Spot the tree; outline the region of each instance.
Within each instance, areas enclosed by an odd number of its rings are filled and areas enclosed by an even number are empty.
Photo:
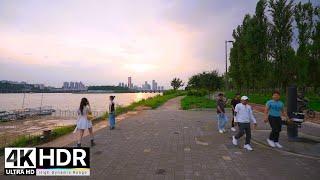
[[[183,81],[178,78],[174,78],[171,82],[171,86],[172,86],[174,90],[176,90],[183,86],[185,84],[182,82]]]
[[[290,82],[294,81],[292,77],[295,75],[291,70],[294,59],[289,59],[293,57],[292,54],[294,51],[291,45],[293,33],[292,34],[293,10],[293,0],[270,0],[269,4],[270,8],[272,22],[271,25],[271,47],[270,51],[274,67],[273,75],[274,74],[273,78],[275,82],[274,86],[279,87],[277,88],[284,89]]]
[[[314,17],[312,4],[310,2],[303,4],[300,1],[294,8],[294,13],[295,21],[297,25],[298,35],[298,44],[299,46],[296,53],[297,57],[296,56],[297,62],[296,71],[297,77],[297,81],[300,86],[305,87],[308,81],[308,71],[310,72],[314,71],[313,66],[314,68],[314,64],[311,62],[311,48],[310,50],[312,32],[313,26],[313,15]],[[309,84],[311,83],[309,80]]]
[[[230,51],[230,63],[228,75],[238,90],[243,91],[243,90],[270,89],[278,88],[284,91],[288,84],[294,83],[301,87],[314,87],[315,90],[320,87],[320,11],[319,7],[313,8],[312,3],[298,3],[295,5],[292,0],[259,0],[256,6],[256,10],[254,15],[246,14],[241,25],[234,29],[232,35],[234,39],[233,46]],[[293,43],[294,35],[297,35],[297,43]]]
[[[314,87],[314,91],[316,92],[318,88],[320,88],[320,44],[320,7],[316,7],[315,9],[314,7],[314,13],[316,17],[312,34],[312,43],[310,48],[311,50],[311,59],[309,65],[309,77],[311,81],[311,83]]]
[[[223,82],[223,78],[220,76],[219,75],[217,71],[211,71],[209,72],[204,72],[194,75],[190,78],[189,79],[187,87],[189,89],[205,90],[209,92],[209,93],[219,89],[221,89]]]

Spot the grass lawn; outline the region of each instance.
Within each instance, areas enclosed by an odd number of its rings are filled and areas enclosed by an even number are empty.
[[[191,96],[185,96],[181,101],[181,106],[183,110],[185,110],[197,108],[216,108],[216,102],[213,100],[208,99],[207,97]]]

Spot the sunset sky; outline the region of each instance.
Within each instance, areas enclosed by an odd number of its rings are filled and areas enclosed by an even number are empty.
[[[45,83],[46,85],[61,86],[63,81],[82,81],[87,85],[117,85],[120,81],[125,83],[128,76],[132,76],[133,83],[140,85],[146,80],[150,82],[153,78],[161,85],[169,86],[169,81],[175,77],[179,77],[185,81],[193,74],[203,71],[215,69],[222,73],[225,67],[224,40],[231,39],[232,30],[241,23],[245,14],[254,12],[256,0],[146,0],[104,0],[98,1],[92,0],[88,1],[80,0],[0,0],[0,80],[26,81],[32,83]]]

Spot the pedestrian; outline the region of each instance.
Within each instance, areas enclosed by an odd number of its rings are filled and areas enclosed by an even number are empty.
[[[234,109],[235,111],[235,106],[240,103],[241,103],[240,98],[240,93],[236,93],[235,97],[231,100],[232,112],[233,116],[231,124],[231,131],[235,132],[236,130],[235,126],[236,124],[234,116],[235,116],[235,112]]]
[[[217,113],[218,123],[218,127],[219,133],[224,133],[225,131],[225,126],[227,122],[227,117],[225,113],[225,104],[224,95],[221,93],[218,94],[217,105]]]
[[[90,136],[91,147],[95,145],[94,140],[93,132],[92,127],[92,122],[88,119],[88,115],[92,114],[89,102],[87,98],[82,98],[80,104],[80,106],[77,112],[78,113],[78,117],[76,126],[76,130],[80,131],[79,132],[77,147],[81,147],[81,143],[85,128],[86,129],[88,129]]]
[[[240,139],[244,134],[245,132],[246,136],[244,148],[250,151],[252,151],[253,150],[250,144],[251,136],[251,129],[250,124],[251,126],[251,120],[254,124],[255,129],[257,126],[256,120],[253,114],[252,108],[251,107],[248,103],[249,98],[246,96],[242,96],[241,99],[241,103],[237,104],[235,107],[235,114],[236,120],[238,124],[238,131],[237,135],[232,137],[232,142],[234,145],[238,145],[238,139]]]
[[[269,137],[267,140],[268,144],[272,147],[282,148],[282,146],[283,145],[279,144],[279,138],[281,130],[282,122],[282,120],[281,115],[285,117],[287,117],[284,110],[284,104],[280,99],[280,92],[276,90],[275,90],[272,95],[272,99],[268,101],[267,101],[265,109],[265,117],[264,122],[267,123],[268,121],[272,129],[270,133]]]
[[[115,96],[110,96],[109,99],[110,100],[109,105],[109,109],[108,107],[109,111],[109,118],[110,130],[116,129],[115,128],[115,104],[114,102]]]

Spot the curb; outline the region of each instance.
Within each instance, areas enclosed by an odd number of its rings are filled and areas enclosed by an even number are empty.
[[[300,153],[295,152],[288,150],[282,148],[282,149],[277,148],[273,148],[268,145],[262,141],[260,140],[258,140],[254,138],[252,138],[251,141],[255,144],[262,146],[265,148],[279,152],[297,156],[311,159],[320,160],[320,156],[316,156],[308,155]]]

